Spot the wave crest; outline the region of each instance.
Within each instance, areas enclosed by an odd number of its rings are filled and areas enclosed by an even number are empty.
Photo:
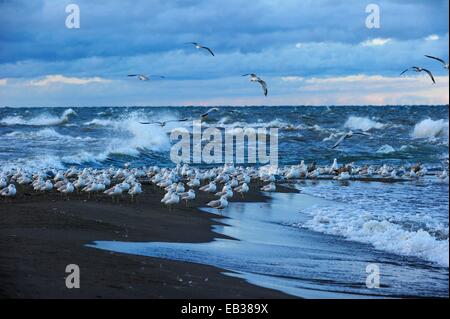
[[[434,121],[428,118],[416,124],[412,133],[412,137],[416,139],[427,138],[431,138],[446,137],[448,140],[449,134],[449,121],[442,119]]]
[[[366,117],[362,117],[350,116],[344,125],[344,127],[349,129],[356,130],[368,131],[374,129],[380,129],[384,127],[385,126],[383,123],[377,122],[371,119]]]
[[[21,116],[8,116],[0,120],[0,124],[10,126],[14,125],[33,126],[50,126],[61,125],[69,122],[71,116],[77,113],[71,108],[64,111],[62,115],[58,117],[47,114],[42,114],[32,118],[28,119],[24,118]]]

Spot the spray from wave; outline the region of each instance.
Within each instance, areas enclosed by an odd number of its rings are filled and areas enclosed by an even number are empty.
[[[42,114],[36,117],[31,118],[27,119],[21,116],[9,116],[4,118],[0,120],[0,124],[10,126],[14,125],[35,126],[52,126],[65,124],[69,122],[71,116],[77,115],[73,109],[66,109],[60,117],[56,117],[48,114]]]
[[[362,117],[350,116],[344,125],[344,127],[349,129],[356,130],[369,131],[373,129],[381,129],[385,126],[383,125],[385,124],[377,122],[371,119],[366,117]]]
[[[443,137],[448,139],[449,135],[449,121],[442,119],[434,121],[430,119],[426,119],[416,124],[412,133],[412,137],[416,139],[430,138],[434,138]]]

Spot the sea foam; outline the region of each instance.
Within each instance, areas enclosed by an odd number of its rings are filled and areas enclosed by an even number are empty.
[[[449,135],[449,121],[442,119],[438,120],[426,119],[416,124],[412,133],[412,137],[416,139],[426,138],[430,138],[445,137],[448,139]]]
[[[374,129],[380,129],[384,127],[384,123],[377,122],[369,118],[365,117],[350,116],[344,125],[344,127],[349,129],[356,130],[368,131]]]
[[[42,114],[32,118],[28,119],[21,116],[8,116],[0,120],[0,123],[4,125],[10,125],[39,126],[50,126],[59,125],[67,123],[72,115],[76,115],[76,112],[72,109],[66,109],[60,117],[53,116],[48,114]]]

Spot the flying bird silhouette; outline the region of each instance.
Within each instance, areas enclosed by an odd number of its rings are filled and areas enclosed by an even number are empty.
[[[418,73],[422,72],[426,72],[430,77],[434,84],[436,84],[436,82],[432,73],[427,69],[419,67],[414,66],[412,67],[407,69],[403,71],[400,75],[401,76],[407,72],[411,70],[416,72]]]
[[[147,125],[153,125],[151,124],[162,126],[160,127],[165,127],[168,123],[177,122],[185,122],[189,120],[190,119],[184,118],[186,119],[170,120],[166,121],[162,121],[144,122],[139,122],[140,124]]]
[[[436,60],[442,63],[445,69],[449,70],[449,63],[448,63],[445,61],[443,59],[428,55],[425,55],[425,57]]]
[[[135,74],[129,74],[128,77],[137,77],[139,80],[144,81],[148,81],[152,78],[165,78],[164,76],[156,75],[151,75]]]
[[[246,74],[242,75],[243,77],[248,76],[250,76],[250,81],[253,82],[257,82],[261,85],[265,96],[269,95],[268,94],[268,90],[266,82],[264,81],[259,77],[256,74],[252,73],[250,74]]]
[[[191,44],[195,46],[195,48],[200,49],[198,50],[202,49],[207,51],[213,56],[215,56],[212,50],[211,49],[196,42],[189,42],[185,44]]]
[[[337,148],[344,140],[352,138],[355,134],[356,135],[370,136],[370,134],[363,132],[356,132],[350,131],[346,133],[334,144],[335,145],[331,148],[333,149]]]

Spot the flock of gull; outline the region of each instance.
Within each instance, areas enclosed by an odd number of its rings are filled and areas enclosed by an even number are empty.
[[[220,210],[228,207],[228,200],[237,194],[243,197],[249,190],[249,184],[254,183],[260,186],[260,190],[264,192],[276,192],[276,182],[304,179],[316,180],[322,178],[343,181],[353,179],[377,178],[395,180],[413,180],[429,174],[426,168],[418,164],[409,168],[388,166],[358,166],[353,163],[339,166],[336,159],[331,165],[319,167],[314,163],[307,165],[302,161],[299,165],[288,166],[281,168],[265,167],[236,167],[232,164],[226,164],[222,167],[210,169],[202,169],[186,165],[178,165],[174,168],[161,168],[156,166],[148,168],[120,168],[96,169],[90,168],[78,169],[73,167],[65,171],[52,169],[33,172],[21,169],[13,169],[9,171],[0,172],[0,196],[7,199],[14,198],[17,194],[16,184],[22,187],[32,187],[34,191],[42,193],[57,192],[68,197],[73,193],[87,193],[89,198],[102,194],[111,197],[113,201],[118,200],[127,195],[134,201],[143,192],[142,183],[147,183],[163,189],[165,194],[160,202],[170,207],[183,202],[188,203],[196,198],[196,192],[202,192],[214,195],[216,199],[208,202],[207,206]],[[251,82],[256,82],[261,85],[264,95],[268,95],[267,83],[254,73],[249,73],[242,76],[249,77]],[[355,135],[369,135],[368,133],[351,131],[342,135],[332,148],[336,148],[344,141],[351,138]],[[155,78],[166,78],[160,75],[129,74],[128,77],[135,77],[143,82]],[[432,72],[424,68],[414,66],[403,71],[401,75],[411,70],[417,72],[426,72],[435,84],[436,83]],[[169,121],[139,122],[143,124],[154,124],[163,127],[170,122],[184,122],[190,120],[188,118]],[[188,42],[198,50],[202,50],[215,57],[213,50],[196,42]],[[434,174],[440,181],[448,182],[448,173],[445,169],[443,172]],[[206,119],[211,112],[218,111],[218,108],[212,108],[199,116],[200,121]],[[427,55],[426,57],[438,61],[443,64],[445,69],[449,69],[449,64],[442,59]]]
[[[266,82],[254,73],[251,73],[242,75],[244,77],[248,76],[251,82],[256,82],[260,84],[263,90],[264,96],[268,96],[268,87]],[[401,76],[410,71],[413,71],[419,73],[423,72],[427,73],[430,78],[435,85],[436,82],[432,72],[426,68],[415,66],[406,69],[399,75]],[[160,78],[164,80],[165,76],[157,75],[133,74],[130,74],[129,77],[135,77],[142,81],[148,81],[155,78]],[[189,42],[184,44],[193,45],[196,49],[206,51],[210,56],[215,56],[213,50],[206,46],[200,44],[196,42]],[[445,69],[449,70],[449,63],[440,58],[429,55],[425,55],[426,58],[432,59],[441,63]]]
[[[12,169],[0,174],[0,195],[7,200],[13,198],[17,195],[16,184],[23,189],[30,188],[37,192],[44,194],[57,192],[68,199],[71,194],[87,194],[89,199],[93,196],[97,197],[101,195],[110,197],[113,202],[128,196],[132,202],[143,192],[142,184],[151,185],[164,191],[164,195],[160,202],[171,208],[176,205],[184,202],[187,206],[189,202],[195,200],[197,192],[201,192],[216,196],[215,200],[210,201],[206,205],[220,211],[228,206],[228,201],[236,195],[243,198],[250,189],[250,185],[257,185],[262,192],[276,192],[276,183],[289,183],[301,180],[315,180],[324,179],[341,181],[358,180],[411,181],[427,176],[432,176],[441,182],[449,183],[448,171],[438,172],[429,172],[424,166],[419,164],[408,167],[403,166],[397,167],[386,165],[381,166],[369,165],[359,166],[354,163],[339,165],[336,158],[331,165],[319,166],[314,162],[308,165],[303,161],[297,165],[278,167],[269,166],[255,167],[235,166],[231,164],[209,169],[203,169],[179,164],[173,168],[162,168],[157,166],[138,168],[129,168],[127,164],[122,168],[95,169],[91,168],[80,169],[73,167],[66,170],[40,170],[35,172],[22,169]],[[148,191],[156,191],[149,187]]]
[[[242,75],[244,77],[249,77],[250,81],[252,82],[256,82],[260,84],[263,90],[264,96],[268,96],[268,90],[267,83],[254,73],[251,73]],[[128,76],[131,77],[135,77],[140,80],[143,81],[148,81],[152,79],[158,78],[162,79],[166,78],[165,76],[157,75],[134,74],[129,74]],[[196,42],[189,42],[184,44],[193,45],[196,49],[205,51],[206,52],[211,56],[215,56],[213,50]]]

